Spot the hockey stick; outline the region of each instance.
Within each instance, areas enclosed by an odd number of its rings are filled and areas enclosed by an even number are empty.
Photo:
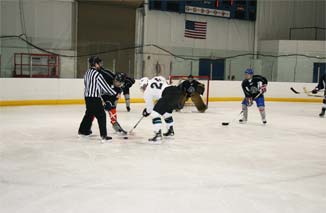
[[[235,121],[243,112],[243,110],[236,116],[238,117],[235,117],[232,121],[228,122],[222,122],[222,126],[227,126],[231,123]],[[262,90],[260,93],[253,98],[253,100],[257,99],[259,96],[263,94]]]
[[[303,91],[307,96],[314,97],[324,97],[321,95],[316,95],[311,93],[311,91],[308,91],[306,87],[303,87]],[[289,89],[292,89],[290,90],[296,94],[301,94],[301,93],[297,91],[297,90],[292,87]]]
[[[300,94],[300,92],[299,92],[292,87],[289,89],[292,89],[290,90],[296,94]]]
[[[228,122],[222,122],[222,126],[228,126],[229,124],[234,122],[243,112],[242,110],[238,115],[237,113],[237,116],[235,118]]]
[[[308,96],[315,97],[325,97],[321,95],[316,95],[311,93],[311,91],[308,91],[306,87],[303,87],[303,89],[304,93]]]
[[[130,134],[131,134],[133,130],[137,127],[142,120],[143,120],[144,116],[142,116],[134,126],[130,131],[127,132]]]

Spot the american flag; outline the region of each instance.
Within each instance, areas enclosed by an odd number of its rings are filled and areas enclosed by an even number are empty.
[[[185,31],[184,36],[189,38],[200,39],[206,39],[207,23],[208,22],[203,22],[195,21],[185,20]]]

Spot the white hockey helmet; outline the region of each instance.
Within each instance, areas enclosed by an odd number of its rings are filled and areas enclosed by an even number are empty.
[[[149,78],[148,77],[144,77],[140,79],[139,85],[141,89],[145,90],[146,86],[147,87],[149,80]]]

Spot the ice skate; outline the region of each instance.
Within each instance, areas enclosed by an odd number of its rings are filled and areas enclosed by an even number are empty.
[[[243,118],[242,117],[239,121],[240,124],[246,124],[247,123],[247,119]]]
[[[162,135],[161,130],[158,132],[156,132],[154,137],[147,140],[150,142],[160,142],[162,139]]]
[[[166,133],[162,134],[166,137],[171,136],[174,136],[174,131],[173,126],[171,126]]]
[[[102,143],[106,143],[111,142],[112,138],[113,137],[107,136],[101,136],[101,141]]]

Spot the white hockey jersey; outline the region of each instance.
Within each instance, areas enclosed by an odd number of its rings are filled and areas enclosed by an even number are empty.
[[[151,113],[153,110],[154,106],[154,102],[155,102],[160,99],[165,88],[169,86],[165,78],[161,76],[157,76],[149,80],[148,85],[145,90],[144,93],[145,106],[148,113]]]

